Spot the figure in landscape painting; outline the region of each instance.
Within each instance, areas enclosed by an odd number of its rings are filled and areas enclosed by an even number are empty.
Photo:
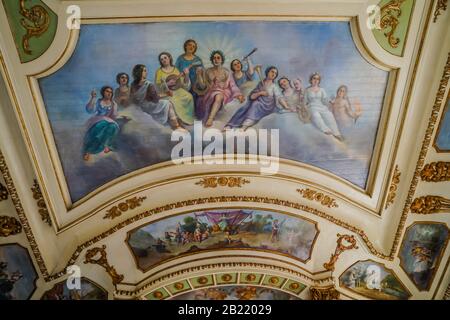
[[[445,224],[437,223],[417,223],[407,229],[404,239],[401,246],[400,253],[401,265],[414,283],[420,290],[427,290],[432,282],[436,271],[439,266],[439,262],[447,244],[449,237],[449,230]]]
[[[25,300],[30,299],[36,287],[35,283],[38,277],[33,265],[32,261],[27,250],[19,245],[15,244],[5,244],[0,246],[0,300]]]
[[[189,253],[221,249],[239,249],[252,248],[258,250],[265,250],[290,256],[304,262],[310,258],[313,244],[318,233],[314,222],[280,213],[257,210],[223,210],[219,211],[205,211],[179,215],[158,221],[136,229],[129,233],[128,242],[140,268],[145,270],[154,265]]]
[[[308,164],[330,172],[362,188],[366,187],[381,113],[384,101],[389,73],[378,67],[356,48],[348,22],[252,21],[198,21],[194,22],[162,22],[131,24],[82,25],[78,44],[70,59],[61,69],[38,80],[72,201],[77,201],[104,184],[133,171],[171,160],[172,149],[179,142],[171,140],[172,132],[194,134],[193,124],[196,120],[206,128],[221,130],[278,129],[280,138],[279,153],[280,158]],[[100,100],[93,94],[85,110],[85,96],[94,89],[102,94]],[[107,41],[112,38],[127,45],[117,46]],[[306,88],[300,79],[310,79],[310,86]],[[337,92],[336,97],[328,97],[330,92]],[[100,54],[98,47],[106,48]]]
[[[372,299],[379,300],[403,300],[408,299],[411,295],[408,291],[398,279],[394,273],[383,265],[373,261],[368,260],[366,261],[360,261],[350,267],[340,276],[340,285],[347,288],[352,291]]]

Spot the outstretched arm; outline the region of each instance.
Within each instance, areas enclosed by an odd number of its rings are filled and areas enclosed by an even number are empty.
[[[95,104],[96,92],[94,88],[91,92],[91,96],[89,101],[88,102],[85,107],[87,112],[90,113],[94,113],[95,111]]]

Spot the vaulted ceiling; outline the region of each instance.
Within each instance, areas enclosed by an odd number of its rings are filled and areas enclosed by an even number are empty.
[[[229,1],[220,4],[203,1],[135,1],[78,1],[69,5],[61,0],[2,1],[0,11],[0,172],[0,280],[11,285],[0,293],[0,299],[143,299],[445,299],[449,297],[450,149],[449,81],[450,75],[450,18],[445,1],[338,1],[325,0],[283,1]],[[234,148],[235,137],[249,144]],[[243,74],[232,64],[238,59]]]

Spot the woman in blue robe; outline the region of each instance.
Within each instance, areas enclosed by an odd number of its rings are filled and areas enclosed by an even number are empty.
[[[102,97],[95,102],[96,93],[95,90],[91,92],[91,98],[86,107],[87,112],[95,115],[88,120],[87,125],[88,128],[84,138],[83,155],[85,161],[89,160],[91,154],[96,154],[102,152],[107,153],[114,149],[114,141],[119,131],[119,124],[115,121],[117,116],[117,105],[113,98],[113,89],[107,85],[101,88],[101,93]]]
[[[281,91],[275,83],[275,80],[278,75],[278,69],[272,65],[265,70],[265,74],[266,78],[251,92],[247,103],[236,112],[224,128],[226,130],[233,128],[241,127],[244,131],[249,127],[254,125],[263,118],[277,111],[278,105],[289,110],[289,107],[284,99]]]

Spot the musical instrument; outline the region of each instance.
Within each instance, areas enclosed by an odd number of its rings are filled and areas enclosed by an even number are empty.
[[[245,56],[242,60],[245,60],[250,56],[257,51],[257,48],[254,48],[250,53]]]
[[[167,89],[173,91],[183,87],[183,82],[182,84],[181,78],[185,76],[184,72],[180,70],[180,74],[179,75],[173,74],[169,75],[168,77],[164,79],[165,85]],[[187,67],[188,71],[193,67],[203,66],[201,62],[194,62]]]

